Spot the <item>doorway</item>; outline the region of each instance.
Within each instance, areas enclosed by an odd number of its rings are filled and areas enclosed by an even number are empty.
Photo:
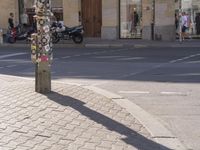
[[[86,37],[101,37],[102,18],[102,0],[82,0],[81,3],[81,8],[82,24],[83,24],[85,33],[84,33]]]

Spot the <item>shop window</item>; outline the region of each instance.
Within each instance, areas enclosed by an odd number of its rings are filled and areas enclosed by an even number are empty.
[[[120,38],[141,38],[142,29],[141,27],[142,17],[141,4],[141,0],[120,0]]]
[[[178,16],[179,14],[179,6],[181,9],[181,11],[186,13],[188,17],[189,21],[188,20],[189,24],[189,27],[187,31],[192,38],[200,38],[200,4],[199,0],[176,0],[176,5],[175,16]],[[179,32],[179,26],[180,28],[179,24],[176,24],[177,30],[177,36]]]

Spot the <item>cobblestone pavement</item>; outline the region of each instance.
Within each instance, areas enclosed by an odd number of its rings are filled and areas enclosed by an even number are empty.
[[[0,77],[1,86],[0,87],[0,150],[45,150],[43,149],[52,150],[133,150],[137,149],[144,150],[152,150],[169,149],[154,142],[146,129],[124,109],[119,106],[109,99],[79,86],[73,85],[67,85],[55,83],[52,84],[52,92],[45,95],[34,92],[34,82],[29,80],[17,79],[2,77]]]

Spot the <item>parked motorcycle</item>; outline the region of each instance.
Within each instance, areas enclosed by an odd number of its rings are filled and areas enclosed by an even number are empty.
[[[31,27],[25,28],[27,29],[23,28],[23,26],[21,25],[19,25],[11,29],[8,29],[6,36],[6,39],[8,43],[14,43],[18,40],[25,40],[29,41],[31,34],[34,33],[34,29]]]
[[[60,23],[54,22],[52,25],[51,29],[52,33],[52,41],[53,43],[57,43],[61,40],[70,40],[72,39],[74,43],[78,44],[82,43],[83,39],[83,27],[82,25],[73,27],[71,28],[67,27],[64,25]]]

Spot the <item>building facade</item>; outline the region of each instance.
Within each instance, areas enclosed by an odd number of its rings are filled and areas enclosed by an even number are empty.
[[[70,26],[68,27],[83,24],[85,31],[85,37],[98,37],[104,39],[138,39],[138,38],[150,40],[153,39],[158,40],[171,41],[175,40],[176,36],[176,32],[175,19],[175,14],[179,15],[179,7],[182,11],[186,11],[190,15],[191,23],[191,34],[196,35],[197,30],[198,26],[196,26],[196,18],[200,12],[200,0],[52,0],[52,10],[55,15],[57,20],[63,21],[65,25]],[[29,24],[31,24],[34,13],[33,7],[35,3],[35,0],[0,0],[1,4],[0,14],[1,12],[0,21],[0,28],[7,29],[8,24],[7,21],[10,12],[14,12],[15,16],[15,21],[17,25],[22,19],[20,16],[24,13],[28,13]]]

